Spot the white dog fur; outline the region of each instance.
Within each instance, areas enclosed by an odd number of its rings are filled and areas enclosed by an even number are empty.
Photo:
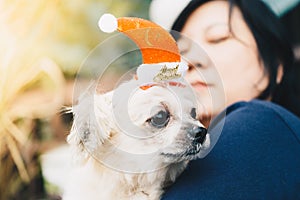
[[[200,122],[191,117],[191,110],[196,107],[190,91],[180,86],[170,86],[166,84],[158,84],[146,90],[139,89],[137,81],[133,80],[123,84],[114,91],[104,94],[85,94],[79,99],[79,103],[71,109],[74,114],[74,122],[68,141],[74,150],[74,157],[75,163],[63,195],[63,200],[103,200],[128,199],[132,200],[139,199],[155,200],[160,198],[166,185],[173,182],[176,178],[185,168],[190,160],[202,157],[210,145],[209,134],[207,134],[202,144],[193,143],[194,139],[187,132],[192,127],[198,126],[203,127]],[[154,128],[151,117],[162,110],[170,115],[165,126]],[[129,94],[127,100],[125,94]]]

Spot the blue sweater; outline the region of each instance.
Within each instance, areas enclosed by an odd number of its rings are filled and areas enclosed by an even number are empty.
[[[274,200],[279,199],[300,199],[300,119],[283,108],[272,103],[258,100],[254,100],[250,102],[239,102],[229,107],[226,111],[226,115],[225,120],[220,119],[213,122],[209,133],[218,135],[218,131],[222,131],[218,141],[212,150],[205,158],[194,161],[192,161],[186,170],[171,187],[167,189],[163,199],[177,200],[192,199],[204,199],[208,200],[215,199],[240,199],[244,200],[249,199],[270,199]]]

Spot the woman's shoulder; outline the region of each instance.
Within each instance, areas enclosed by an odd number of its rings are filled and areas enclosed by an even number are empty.
[[[227,146],[232,144],[236,144],[237,151],[243,149],[247,151],[251,148],[260,148],[277,143],[275,146],[283,144],[283,143],[290,144],[300,147],[300,120],[297,116],[280,106],[271,102],[258,100],[254,100],[247,102],[243,101],[235,103],[230,106],[215,118],[212,122],[209,128],[212,146],[208,151],[208,154],[213,148],[213,151],[218,148]],[[241,148],[240,144],[244,144]],[[250,145],[255,144],[255,147]]]
[[[225,116],[226,122],[230,124],[234,123],[238,123],[239,126],[241,122],[242,123],[261,125],[265,125],[272,129],[272,124],[276,123],[280,123],[284,127],[288,128],[291,131],[300,134],[300,118],[295,115],[286,109],[277,104],[268,101],[256,100],[251,101],[247,102],[241,101],[243,102],[238,102],[228,107],[224,112],[223,116]]]
[[[253,100],[248,102],[238,102],[230,106],[213,121],[210,128],[212,139],[219,143],[222,141],[225,145],[236,142],[241,144],[243,141],[249,149],[249,142],[255,143],[256,145],[261,147],[277,143],[279,146],[285,142],[287,143],[293,143],[298,146],[300,145],[300,119],[295,115],[284,108],[274,103],[266,101],[257,100]]]
[[[295,118],[299,120],[300,119],[286,109],[277,104],[273,103],[273,102],[255,99],[247,102],[245,101],[241,101],[233,104],[226,108],[226,113],[229,114],[233,112],[245,112],[245,111],[249,112],[249,111],[253,113],[254,114],[258,113],[259,114],[264,113],[268,114],[268,112],[270,112],[274,114],[278,114],[280,116],[289,116]]]

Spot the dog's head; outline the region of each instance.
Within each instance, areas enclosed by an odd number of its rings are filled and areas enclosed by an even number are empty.
[[[138,155],[149,155],[154,163],[172,163],[195,159],[203,156],[210,145],[209,135],[204,127],[196,118],[198,109],[192,91],[181,85],[174,86],[167,84],[156,84],[146,88],[139,87],[134,80],[122,85],[112,92],[101,95],[92,95],[81,100],[78,105],[74,107],[75,118],[72,131],[68,138],[70,142],[79,146],[81,150],[86,151],[102,160],[117,155],[113,160],[123,161],[122,155]]]

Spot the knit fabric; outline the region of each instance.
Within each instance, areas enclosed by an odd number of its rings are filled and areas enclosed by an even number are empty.
[[[248,102],[239,102],[229,107],[226,111],[225,123],[222,124],[220,120],[210,127],[210,134],[220,134],[215,131],[223,130],[218,141],[212,150],[205,158],[194,161],[192,161],[186,170],[169,189],[167,188],[163,199],[181,199],[210,199],[241,199],[245,200],[249,199],[300,199],[300,119],[283,108],[270,102],[255,100]]]

